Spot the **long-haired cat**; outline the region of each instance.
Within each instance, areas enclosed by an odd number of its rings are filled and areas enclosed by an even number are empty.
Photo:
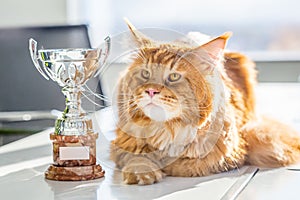
[[[183,42],[165,43],[158,43],[146,37],[128,23],[133,38],[139,50],[129,67],[126,74],[120,79],[117,97],[119,119],[116,132],[118,137],[111,143],[111,158],[122,171],[124,182],[128,184],[150,184],[161,181],[164,176],[203,176],[226,171],[248,164],[266,167],[276,167],[285,166],[297,162],[300,157],[300,142],[299,135],[291,128],[273,120],[257,116],[255,112],[255,105],[254,88],[256,81],[256,73],[253,63],[242,54],[223,51],[230,34],[226,33],[198,46],[194,46]]]

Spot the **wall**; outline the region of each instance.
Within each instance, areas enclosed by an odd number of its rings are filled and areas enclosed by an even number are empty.
[[[0,27],[6,27],[25,26],[44,25],[48,25],[67,24],[67,13],[66,4],[67,6],[66,0],[7,0],[0,0]]]

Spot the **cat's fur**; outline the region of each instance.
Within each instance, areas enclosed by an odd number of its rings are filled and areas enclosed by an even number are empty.
[[[140,49],[126,73],[121,79],[119,83],[118,103],[119,119],[116,138],[111,145],[111,158],[122,171],[124,181],[129,184],[150,184],[160,181],[165,175],[176,176],[203,176],[230,170],[248,164],[266,167],[276,167],[288,165],[299,160],[300,156],[300,142],[299,135],[292,129],[274,120],[258,117],[255,110],[254,86],[256,82],[256,72],[254,68],[254,63],[242,54],[232,52],[222,53],[230,34],[227,33],[211,40],[205,44],[195,47],[182,43],[175,43],[163,44],[152,41],[136,30],[132,25],[128,24],[135,42]]]

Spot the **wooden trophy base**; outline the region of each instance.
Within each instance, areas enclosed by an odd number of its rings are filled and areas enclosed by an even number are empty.
[[[98,137],[98,133],[89,133],[85,135],[60,135],[50,134],[50,138],[53,142],[53,164],[49,166],[49,167],[45,173],[45,178],[47,179],[59,181],[79,181],[90,180],[99,178],[103,177],[105,173],[100,165],[96,163],[96,140]]]
[[[52,165],[46,170],[45,175],[46,179],[60,181],[81,181],[97,179],[103,177],[105,173],[100,165],[84,166],[64,167]]]

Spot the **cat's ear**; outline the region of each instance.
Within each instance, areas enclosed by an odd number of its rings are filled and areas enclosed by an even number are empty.
[[[152,45],[152,41],[147,37],[136,29],[132,24],[127,18],[124,18],[125,21],[131,33],[132,38],[134,43],[136,44],[138,48],[150,46]]]
[[[231,37],[232,33],[230,32],[226,32],[220,36],[217,37],[202,45],[196,49],[196,50],[200,48],[201,51],[204,50],[214,59],[218,59],[221,53],[222,53],[226,46],[227,40]]]
[[[213,71],[214,67],[223,60],[223,52],[225,48],[227,41],[231,35],[231,32],[227,32],[222,35],[210,40],[204,44],[195,48],[194,48],[184,55],[185,58],[192,64],[200,68],[201,71],[205,73],[209,73]]]

